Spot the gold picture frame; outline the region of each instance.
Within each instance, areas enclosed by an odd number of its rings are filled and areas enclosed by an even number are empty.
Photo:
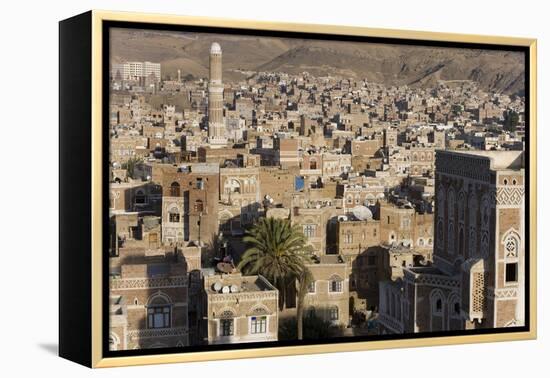
[[[76,184],[68,179],[70,165],[61,170],[62,197],[66,196],[68,202],[61,201],[60,262],[60,321],[60,355],[64,357],[91,367],[106,367],[260,357],[414,347],[535,339],[537,335],[537,301],[536,228],[537,192],[536,139],[537,107],[537,39],[443,33],[345,26],[268,22],[168,15],[115,12],[95,10],[60,23],[60,77],[61,92],[68,89],[70,78],[63,79],[70,61],[77,55],[82,59],[89,59],[89,80],[83,83],[83,91],[90,91],[90,97],[84,100],[61,94],[60,107],[61,117],[61,167],[72,150],[63,148],[70,117],[72,113],[65,113],[72,102],[81,101],[80,107],[90,112],[79,121],[90,121],[90,129],[83,125],[82,140],[89,144],[89,166],[83,174],[90,178],[81,183],[89,195],[89,224],[77,225],[68,218],[62,219],[67,210],[69,198],[78,198],[78,193],[72,193],[69,187]],[[103,219],[105,209],[104,194],[105,144],[103,134],[104,66],[105,43],[103,34],[105,22],[118,22],[197,26],[244,29],[267,32],[274,31],[329,35],[384,38],[442,42],[465,43],[523,47],[529,50],[528,82],[529,146],[529,235],[525,235],[529,242],[529,312],[529,329],[523,332],[446,336],[434,336],[393,340],[353,341],[338,343],[272,347],[264,348],[214,350],[210,351],[106,357],[104,353],[104,320],[102,308],[105,304],[103,250],[104,246]],[[69,255],[69,240],[65,243],[67,232],[72,231],[78,233],[85,233],[90,243],[83,246],[85,260]],[[72,334],[79,330],[79,339],[89,340],[89,348],[74,352],[76,342]],[[69,326],[68,316],[77,317],[74,307],[80,307],[90,314]],[[86,31],[85,46],[68,36],[79,31]],[[86,292],[89,287],[89,295],[84,293],[81,304],[67,298],[79,290]],[[84,286],[78,279],[89,280],[89,286]],[[74,273],[87,272],[79,278]]]

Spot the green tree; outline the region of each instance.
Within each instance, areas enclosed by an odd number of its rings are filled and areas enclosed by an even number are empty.
[[[508,131],[513,132],[515,132],[518,124],[519,124],[519,114],[513,110],[509,110],[505,112],[504,119],[504,124],[503,128]]]
[[[307,314],[303,319],[304,330],[303,339],[306,340],[315,340],[326,339],[331,337],[340,336],[342,332],[342,328],[337,326],[333,326],[331,322],[323,320],[322,318],[314,314]],[[281,320],[279,324],[279,340],[283,341],[288,340],[295,340],[297,337],[297,320],[294,318],[286,318],[288,319]]]
[[[314,280],[310,270],[304,266],[304,268],[300,274],[297,281],[297,291],[298,295],[297,308],[297,338],[301,341],[303,338],[303,331],[304,325],[303,318],[305,302],[305,297],[309,290],[309,286]]]
[[[125,164],[124,163],[122,167],[126,169],[127,173],[127,177],[132,178],[134,178],[134,174],[136,165],[141,162],[142,162],[142,159],[141,158],[137,158],[131,157]]]
[[[291,285],[296,285],[298,293],[297,318],[299,338],[302,334],[303,304],[307,288],[312,279],[311,273],[305,264],[306,259],[311,250],[306,244],[306,238],[299,226],[291,224],[289,220],[269,217],[260,219],[251,229],[247,230],[243,240],[247,243],[248,248],[243,255],[238,267],[243,273],[249,275],[260,274],[272,283],[279,291],[279,306],[281,310],[285,307],[287,288]]]

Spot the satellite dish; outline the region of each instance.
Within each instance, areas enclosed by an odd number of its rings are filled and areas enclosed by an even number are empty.
[[[222,289],[222,286],[221,282],[217,281],[219,282],[216,282],[213,286],[215,291],[218,292]]]
[[[352,213],[357,219],[362,220],[371,220],[373,219],[373,215],[371,211],[365,206],[357,206],[352,209]]]
[[[223,286],[222,291],[222,293],[226,294],[230,292],[230,290],[229,286]]]
[[[235,293],[239,291],[239,289],[237,285],[233,285],[230,287],[230,291],[233,293]]]

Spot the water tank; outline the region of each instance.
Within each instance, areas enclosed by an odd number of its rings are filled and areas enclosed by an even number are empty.
[[[359,220],[371,220],[373,219],[373,215],[371,211],[367,207],[363,206],[357,206],[352,209],[352,214]]]

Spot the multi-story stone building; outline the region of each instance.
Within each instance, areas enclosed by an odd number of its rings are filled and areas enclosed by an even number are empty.
[[[434,244],[433,227],[434,214],[427,212],[420,213],[407,201],[397,204],[382,201],[380,204],[380,242],[388,244],[400,244],[416,248],[419,250],[425,250],[428,254],[428,259]]]
[[[163,243],[168,244],[187,241],[195,241],[199,244],[204,243],[209,244],[218,233],[219,174],[219,167],[215,164],[209,164],[197,163],[178,169],[164,171],[162,179],[163,184],[162,215]]]
[[[525,252],[524,153],[520,151],[485,151],[451,152],[438,152],[436,164],[436,193],[435,238],[433,265],[404,268],[403,280],[380,284],[380,323],[382,332],[419,332],[444,330],[506,327],[523,325],[525,321]]]
[[[313,280],[308,288],[308,292],[305,297],[304,302],[305,316],[309,316],[314,315],[334,325],[347,327],[350,321],[349,306],[349,267],[341,256],[337,255],[322,255],[314,257],[312,263],[306,265],[312,274]]]
[[[162,249],[152,250],[140,248],[120,248],[118,257],[110,258],[109,280],[110,308],[110,323],[109,346],[110,350],[159,348],[166,347],[181,347],[189,345],[188,338],[188,287],[187,264],[183,255],[177,252]]]
[[[258,167],[226,167],[220,169],[220,188],[219,223],[221,231],[228,234],[242,234],[245,226],[251,225],[259,216],[262,208],[260,197],[260,176]]]
[[[279,294],[277,289],[262,276],[244,276],[239,273],[217,274],[205,277],[204,282],[204,289],[206,293],[206,306],[207,338],[208,344],[218,344],[241,343],[265,341],[278,341],[278,324]]]

